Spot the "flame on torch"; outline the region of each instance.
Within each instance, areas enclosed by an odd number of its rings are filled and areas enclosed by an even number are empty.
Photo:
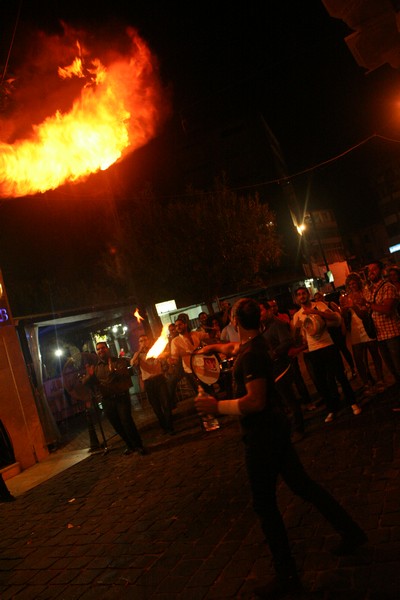
[[[146,356],[146,359],[153,358],[157,358],[165,349],[168,343],[169,324],[164,324],[162,331],[160,336],[149,350]]]
[[[138,323],[140,324],[141,321],[144,321],[144,318],[140,315],[139,308],[136,308],[135,312],[133,313],[136,318]]]

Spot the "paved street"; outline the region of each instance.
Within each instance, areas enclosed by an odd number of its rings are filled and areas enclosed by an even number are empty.
[[[152,427],[143,428],[143,436],[150,449],[149,456],[122,456],[122,443],[117,439],[108,454],[89,455],[86,459],[18,497],[16,503],[0,505],[2,532],[0,543],[0,600],[90,599],[177,600],[247,599],[253,598],[252,589],[272,576],[269,554],[251,506],[238,425],[234,418],[226,417],[219,431],[206,434],[200,431],[196,415],[181,411],[175,437],[162,436]],[[296,446],[310,474],[327,487],[351,512],[368,533],[370,543],[353,556],[339,559],[329,553],[338,537],[315,510],[292,495],[282,483],[279,489],[279,500],[300,571],[312,598],[354,600],[359,599],[382,600],[399,598],[400,585],[400,495],[399,424],[400,414],[390,411],[397,394],[393,387],[365,404],[362,415],[355,417],[345,409],[336,421],[328,425],[323,423],[323,409],[307,413],[307,437]]]

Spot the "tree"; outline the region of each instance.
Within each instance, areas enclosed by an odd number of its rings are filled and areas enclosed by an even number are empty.
[[[107,256],[107,270],[114,280],[123,279],[131,281],[136,295],[145,303],[175,298],[182,304],[204,301],[209,302],[215,297],[268,283],[270,269],[278,265],[282,254],[281,241],[276,229],[275,215],[258,195],[241,196],[229,189],[224,181],[216,183],[213,192],[189,190],[186,197],[162,204],[154,198],[149,190],[136,198],[134,212],[122,219],[118,239],[114,239],[113,247],[117,256]]]

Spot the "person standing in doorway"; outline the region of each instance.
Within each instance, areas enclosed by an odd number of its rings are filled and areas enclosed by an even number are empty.
[[[124,454],[127,455],[137,452],[142,455],[146,454],[141,437],[132,418],[129,390],[132,384],[131,376],[128,370],[128,362],[123,358],[116,358],[111,356],[110,349],[105,341],[96,343],[97,363],[93,365],[86,365],[86,373],[81,382],[93,388],[101,397],[104,410],[108,419],[115,430],[125,442],[126,446]]]

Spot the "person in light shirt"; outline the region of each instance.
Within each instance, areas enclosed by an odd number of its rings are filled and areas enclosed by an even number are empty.
[[[185,377],[193,389],[196,394],[197,392],[197,384],[191,368],[191,354],[205,342],[209,340],[208,334],[204,332],[196,331],[191,330],[188,316],[184,312],[177,317],[175,323],[178,336],[172,339],[171,344],[171,361],[177,363],[181,359]]]
[[[174,431],[172,421],[172,413],[171,402],[167,380],[164,374],[160,358],[147,358],[147,354],[151,347],[147,334],[139,336],[139,348],[130,361],[131,366],[135,367],[140,370],[140,373],[149,402],[164,432],[173,435]]]
[[[295,293],[295,299],[301,308],[296,312],[293,318],[294,339],[304,338],[304,349],[308,350],[308,357],[310,361],[315,375],[318,388],[327,407],[328,413],[325,419],[327,423],[333,421],[340,408],[339,395],[337,388],[336,379],[341,383],[346,403],[350,404],[354,415],[359,415],[361,410],[356,401],[354,392],[346,376],[342,359],[339,351],[334,343],[328,330],[328,325],[340,327],[341,321],[341,315],[329,309],[327,305],[323,302],[312,303],[309,290],[303,286],[297,289]]]

